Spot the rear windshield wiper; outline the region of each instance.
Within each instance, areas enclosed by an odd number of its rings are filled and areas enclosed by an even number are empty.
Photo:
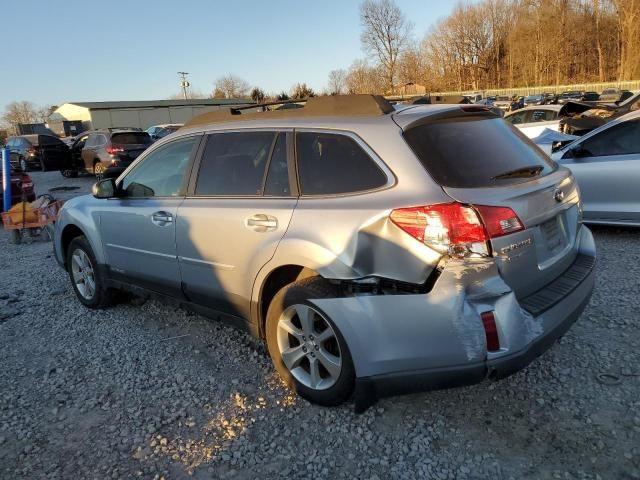
[[[507,179],[512,178],[527,178],[537,176],[544,168],[544,166],[538,165],[533,165],[531,166],[527,166],[516,169],[502,173],[493,177],[492,176],[492,180]]]

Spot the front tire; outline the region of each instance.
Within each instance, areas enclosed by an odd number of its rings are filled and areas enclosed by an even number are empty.
[[[334,287],[321,277],[311,277],[293,283],[281,289],[272,300],[268,310],[266,322],[266,337],[268,350],[276,369],[287,385],[309,401],[326,406],[332,406],[340,404],[349,398],[354,388],[355,370],[348,346],[340,331],[334,322],[309,301],[310,299],[329,298],[337,296]]]
[[[22,172],[26,172],[29,170],[28,165],[25,158],[20,158],[19,162],[20,168]]]
[[[84,236],[80,236],[73,239],[68,247],[66,256],[67,268],[72,285],[76,295],[82,304],[91,309],[99,309],[107,307],[113,304],[113,291],[107,288],[101,275],[98,270],[98,264],[91,248],[88,242]]]

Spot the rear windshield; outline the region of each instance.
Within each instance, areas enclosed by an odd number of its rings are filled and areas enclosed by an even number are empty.
[[[151,144],[151,139],[147,132],[128,132],[126,133],[114,133],[111,140],[113,144],[125,145],[144,144]]]
[[[546,175],[558,168],[549,158],[515,127],[499,118],[458,117],[445,119],[412,127],[404,133],[405,139],[432,178],[442,186],[456,188],[470,188],[500,186],[527,181],[534,177]],[[519,169],[527,170],[518,174]]]

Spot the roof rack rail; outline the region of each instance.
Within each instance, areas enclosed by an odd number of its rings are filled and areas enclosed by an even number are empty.
[[[338,95],[315,97],[305,99],[275,102],[265,104],[226,108],[198,115],[185,124],[185,128],[202,124],[231,122],[278,118],[324,117],[333,116],[377,116],[386,115],[394,111],[393,106],[381,95],[356,94],[358,95]],[[254,109],[268,107],[281,104],[279,109],[270,109],[266,111],[258,111]],[[301,103],[305,104],[303,108],[287,106]],[[254,111],[244,112],[247,110],[254,110]]]
[[[141,131],[143,130],[139,127],[109,127],[106,129],[110,132],[126,130],[131,131]]]

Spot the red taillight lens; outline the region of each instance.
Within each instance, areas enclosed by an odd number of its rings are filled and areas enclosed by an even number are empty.
[[[488,351],[496,351],[500,350],[500,345],[494,313],[491,311],[481,313],[481,318],[485,332],[487,348]]]
[[[523,225],[513,210],[507,207],[486,206],[478,205],[474,207],[476,208],[480,214],[484,224],[490,237],[493,238],[516,232],[523,229]]]
[[[488,241],[492,238],[521,230],[523,226],[517,216],[511,209],[504,207],[498,207],[480,206],[474,207],[455,202],[451,203],[403,208],[393,210],[390,216],[391,221],[403,230],[418,240],[436,250],[459,258],[476,255],[485,256],[489,254]]]
[[[124,152],[124,148],[120,147],[115,147],[112,146],[104,148],[109,155],[113,155]]]

